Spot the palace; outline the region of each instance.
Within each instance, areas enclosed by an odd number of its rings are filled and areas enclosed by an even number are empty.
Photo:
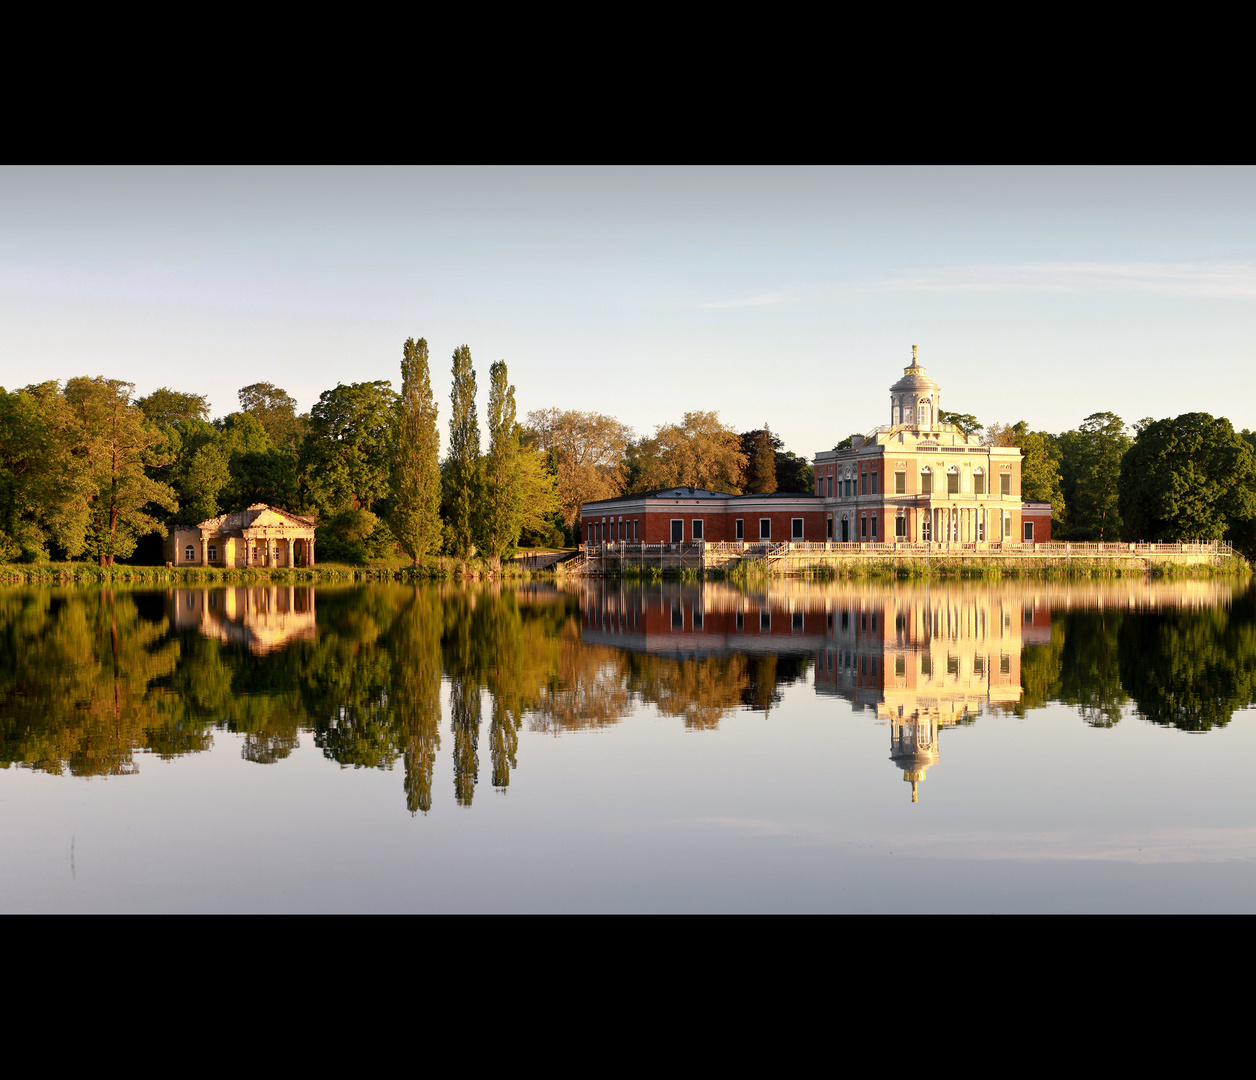
[[[891,389],[890,423],[851,438],[849,445],[818,453],[814,460],[816,495],[824,499],[827,540],[845,543],[961,542],[1041,543],[1050,541],[1050,503],[1022,503],[1020,448],[983,446],[978,438],[939,420],[940,389],[918,362],[915,345],[912,362]]]

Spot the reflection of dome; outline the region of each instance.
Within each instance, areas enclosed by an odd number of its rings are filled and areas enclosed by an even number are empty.
[[[935,719],[922,718],[891,722],[891,747],[890,760],[904,772],[904,781],[912,783],[912,803],[918,802],[917,783],[925,780],[927,768],[938,761],[937,742],[938,729]]]

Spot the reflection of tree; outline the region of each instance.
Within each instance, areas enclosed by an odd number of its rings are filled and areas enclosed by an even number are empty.
[[[720,720],[738,709],[751,682],[749,658],[738,654],[683,661],[639,653],[630,655],[628,685],[632,692],[653,703],[662,715],[683,717],[686,727],[712,730]]]
[[[0,760],[59,774],[66,766],[73,775],[86,776],[134,772],[134,750],[158,749],[177,754],[181,745],[199,749],[206,745],[204,731],[170,731],[179,714],[178,703],[159,684],[178,662],[178,643],[166,637],[167,622],[141,617],[133,596],[129,593],[22,590],[0,593]]]
[[[393,625],[391,640],[393,663],[390,696],[404,757],[406,802],[411,814],[421,811],[426,814],[432,805],[432,780],[436,754],[440,745],[440,690],[442,674],[440,640],[443,619],[440,596],[432,589],[415,589],[409,601]]]
[[[1190,731],[1202,731],[1228,723],[1234,710],[1250,706],[1256,693],[1256,628],[1251,619],[1250,598],[1230,611],[1221,608],[1162,610],[1152,613],[1127,613],[1119,632],[1121,681],[1144,719]]]
[[[1058,698],[1064,703],[1077,708],[1083,720],[1094,727],[1110,727],[1121,719],[1123,707],[1128,698],[1121,681],[1118,640],[1123,614],[1121,610],[1100,608],[1075,611],[1068,613],[1059,672]]]
[[[473,679],[464,677],[451,682],[451,732],[454,737],[454,782],[455,800],[459,806],[471,806],[475,787],[478,780],[478,738],[481,719],[480,689]]]
[[[556,673],[541,690],[534,718],[529,724],[533,729],[554,732],[594,728],[618,722],[630,712],[631,698],[625,683],[625,655],[616,649],[582,645],[580,625],[572,618],[563,627]]]

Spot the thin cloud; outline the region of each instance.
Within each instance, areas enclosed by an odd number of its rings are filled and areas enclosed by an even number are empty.
[[[1135,263],[1085,262],[1026,264],[991,264],[920,270],[877,283],[877,287],[894,291],[918,291],[968,293],[1024,292],[1113,293],[1225,298],[1256,296],[1256,261],[1216,261],[1196,263]]]
[[[761,293],[739,298],[722,300],[697,305],[705,309],[740,308],[746,307],[767,306],[785,302],[786,294],[782,292],[772,292],[768,293]]]

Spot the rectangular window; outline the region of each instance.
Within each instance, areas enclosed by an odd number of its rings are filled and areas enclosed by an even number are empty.
[[[703,524],[703,519],[692,519],[692,540],[699,541],[704,539]]]
[[[803,631],[804,627],[804,620],[802,611],[791,613],[791,632],[799,633]]]
[[[866,514],[861,517],[861,540],[866,540],[868,533],[868,520]]]
[[[954,472],[948,472],[947,477],[947,490],[948,494],[957,494],[960,490],[960,476],[958,471]]]
[[[683,612],[683,608],[678,606],[671,609],[671,627],[674,629],[679,629],[683,630],[684,623]]]
[[[1010,541],[1012,534],[1011,516],[1010,512],[1004,512],[1003,517],[1003,538]]]
[[[692,613],[692,626],[695,631],[703,629],[704,623],[704,617],[703,612],[695,608]]]
[[[744,541],[744,519],[737,518],[735,522],[735,539],[738,541]]]
[[[827,487],[828,497],[832,499],[834,492],[834,486],[833,488],[834,479],[832,475],[829,475],[827,479]]]
[[[895,494],[904,494],[906,490],[906,472],[895,472]]]
[[[638,520],[634,518],[633,525],[633,539],[636,543],[639,539]]]
[[[739,632],[744,631],[744,612],[736,612],[736,630]]]
[[[985,660],[984,656],[974,657],[973,666],[973,673],[975,677],[984,678],[985,674]]]
[[[671,543],[681,543],[683,540],[683,519],[670,519],[671,531]]]
[[[866,495],[868,494],[868,473],[863,473],[860,478],[861,486],[861,494]]]
[[[771,615],[770,610],[762,610],[760,613],[760,631],[770,631],[771,627]]]
[[[900,539],[904,538],[906,534],[905,523],[905,517],[899,515],[895,520],[895,534],[896,538]]]
[[[770,540],[771,536],[771,518],[761,518],[759,522],[759,535],[761,540]]]
[[[194,560],[195,556],[193,545],[187,545],[185,548],[185,561],[190,562]]]
[[[1006,472],[1000,474],[1000,493],[1003,495],[1010,495],[1011,491],[1011,474]]]
[[[1027,543],[1032,543],[1034,538],[1034,526],[1032,521],[1024,521],[1024,541]]]
[[[878,534],[877,523],[877,516],[874,514],[871,518],[871,538],[873,542],[876,542]]]
[[[823,478],[818,478],[816,482],[816,493],[818,497],[823,497],[823,489],[824,483]]]
[[[833,538],[833,520],[830,515],[826,520],[826,537],[830,542]]]
[[[985,494],[985,477],[984,473],[976,473],[974,476],[974,494],[980,495]]]
[[[802,541],[804,538],[804,518],[793,518],[791,521],[791,538],[795,541]]]
[[[1000,655],[1000,675],[1010,675],[1010,656],[1006,653]]]
[[[208,560],[211,562],[217,562],[217,545],[208,545]]]
[[[878,474],[874,471],[871,475],[871,494],[875,495],[878,494]]]
[[[922,655],[921,660],[921,673],[923,676],[930,677],[932,676],[932,658],[928,655]]]
[[[900,654],[895,656],[895,662],[894,673],[896,677],[901,677],[905,676],[905,656]]]
[[[921,474],[921,493],[927,495],[932,493],[932,472],[925,472]]]

